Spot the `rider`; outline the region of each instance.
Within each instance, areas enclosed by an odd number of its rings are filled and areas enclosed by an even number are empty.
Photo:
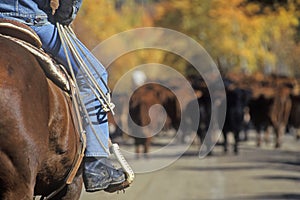
[[[109,154],[108,148],[109,144],[109,137],[107,115],[103,110],[100,102],[96,100],[94,93],[81,82],[85,80],[79,77],[84,76],[79,69],[79,65],[73,57],[69,56],[74,71],[77,75],[77,79],[80,90],[80,94],[88,112],[90,120],[93,125],[89,124],[85,126],[87,141],[87,147],[85,153],[83,176],[85,187],[87,192],[93,192],[106,189],[110,186],[120,184],[125,181],[125,175],[123,171],[114,167],[108,158]],[[35,31],[42,41],[42,47],[45,51],[53,56],[58,62],[67,67],[68,63],[61,40],[58,33],[58,29],[55,24],[58,22],[63,25],[69,25],[74,19],[78,11],[82,4],[82,0],[55,0],[0,0],[0,18],[5,18],[19,21],[29,26]],[[82,58],[87,61],[86,63],[92,72],[95,73],[93,69],[97,69],[105,83],[102,82],[98,76],[95,77],[103,92],[108,93],[108,88],[106,87],[107,79],[107,71],[103,66],[79,40],[75,37],[73,44],[77,49],[81,49]],[[59,4],[58,10],[53,10],[50,6],[50,2]],[[92,129],[96,130],[96,136]],[[99,145],[99,138],[102,145]]]

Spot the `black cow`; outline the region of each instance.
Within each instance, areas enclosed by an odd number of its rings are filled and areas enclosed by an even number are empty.
[[[226,112],[224,126],[223,125],[222,131],[224,138],[224,152],[228,152],[228,141],[227,139],[228,133],[232,132],[234,136],[234,151],[237,155],[238,151],[238,144],[240,139],[239,137],[239,133],[243,130],[244,122],[245,109],[248,105],[248,102],[250,98],[251,94],[248,90],[237,87],[233,82],[226,80],[225,79],[226,99],[226,103],[227,107]],[[222,102],[225,103],[225,101]]]
[[[256,98],[252,98],[249,102],[249,108],[250,118],[253,126],[257,133],[257,146],[261,146],[262,137],[262,133],[266,133],[268,128],[272,126],[272,125],[269,113],[270,113],[271,106],[273,103],[274,99],[261,94]]]
[[[211,118],[211,100],[208,91],[202,90],[203,91],[197,90],[195,90],[195,91],[197,98],[189,102],[186,107],[183,114],[183,121],[184,125],[183,126],[184,130],[182,130],[185,134],[189,133],[192,131],[196,132],[198,137],[199,138],[202,145],[206,136],[210,137],[212,136],[207,134]],[[211,141],[204,145],[210,145],[205,148],[211,149]],[[209,137],[207,141],[208,141],[212,140]]]
[[[201,146],[204,145],[203,147],[208,153],[208,155],[212,155],[211,151],[213,146],[212,137],[212,132],[208,133],[210,124],[211,125],[216,123],[211,123],[212,111],[212,105],[211,96],[208,89],[207,85],[204,79],[200,76],[190,76],[189,79],[192,86],[195,92],[194,93],[197,98],[192,99],[186,106],[184,110],[182,119],[183,125],[183,131],[184,135],[189,134],[192,132],[196,132],[199,139],[201,143]]]

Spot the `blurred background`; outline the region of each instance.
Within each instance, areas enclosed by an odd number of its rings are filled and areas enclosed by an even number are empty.
[[[171,29],[182,33],[198,42],[209,54],[221,73],[226,93],[216,102],[211,102],[207,84],[202,77],[188,61],[173,53],[156,49],[139,49],[121,56],[108,66],[110,88],[114,88],[119,80],[123,79],[122,84],[117,85],[117,90],[113,91],[116,106],[114,119],[110,115],[111,136],[114,141],[119,143],[122,149],[129,153],[126,157],[133,168],[138,170],[171,160],[163,169],[145,173],[138,173],[134,184],[122,195],[102,193],[90,194],[83,192],[82,199],[86,200],[99,199],[247,199],[300,199],[299,187],[300,179],[300,92],[299,88],[300,72],[300,0],[85,0],[74,24],[74,30],[83,43],[91,50],[104,41],[116,34],[133,29],[147,27],[161,27]],[[119,126],[137,134],[140,130],[130,130],[127,116],[132,116],[134,122],[141,126],[149,124],[148,108],[158,103],[166,109],[167,117],[161,133],[154,135],[144,132],[140,134],[146,139],[141,141],[121,130]],[[137,73],[138,79],[130,78],[124,79],[125,74],[139,66],[152,63],[157,63],[173,68],[186,78],[193,89],[192,93],[184,87],[184,83],[173,77],[171,73],[162,71],[162,67],[145,67]],[[207,134],[210,119],[215,120],[218,125],[218,119],[211,119],[214,109],[206,109],[225,102],[227,107],[224,126],[215,126],[212,133]],[[213,147],[213,152],[203,159],[198,159],[199,149],[205,144],[208,149]],[[168,88],[143,83],[149,79],[157,83],[164,83]],[[199,107],[200,120],[195,121],[193,105]],[[153,113],[157,120],[152,122],[159,124],[162,113],[158,110]],[[178,125],[180,121],[188,127],[197,127],[181,130]],[[183,98],[178,112],[176,98]],[[172,147],[164,152],[158,150],[168,145]],[[138,150],[137,145],[144,145],[146,149]],[[183,148],[183,144],[191,144],[187,150]],[[178,149],[185,152],[178,158]],[[133,88],[137,89],[132,96],[127,96],[132,93]],[[212,137],[204,142],[207,135]],[[151,156],[146,154],[159,151]],[[119,48],[112,44],[112,49]]]
[[[300,2],[296,0],[264,0],[260,1],[250,0],[230,0],[226,1],[214,0],[185,0],[181,1],[173,0],[86,0],[76,20],[75,30],[81,40],[91,49],[95,48],[101,41],[121,32],[136,28],[154,26],[169,28],[185,34],[195,40],[203,46],[224,73],[230,72],[257,73],[270,74],[272,73],[296,77],[300,75],[299,61],[298,57],[300,50],[299,40],[300,36],[300,26],[299,22],[300,10]],[[115,83],[125,71],[141,63],[157,62],[171,66],[183,73],[190,74],[187,63],[176,56],[169,53],[157,50],[141,50],[132,54],[125,55],[114,63],[116,71],[111,72],[111,84]]]

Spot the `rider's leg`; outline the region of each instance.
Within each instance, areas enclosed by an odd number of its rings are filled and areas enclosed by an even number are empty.
[[[111,184],[116,184],[124,181],[124,173],[115,169],[106,158],[108,157],[108,141],[109,137],[107,117],[106,113],[102,109],[99,101],[96,100],[95,96],[86,84],[83,74],[78,68],[76,61],[70,56],[73,69],[77,75],[76,79],[80,89],[80,94],[87,109],[90,120],[93,125],[87,124],[85,128],[87,137],[87,146],[85,155],[84,172],[85,187],[87,191],[95,191],[104,189]],[[42,26],[36,26],[32,27],[42,40],[44,50],[49,53],[55,56],[58,62],[68,67],[66,57],[60,41],[57,29],[54,25],[50,24]],[[76,39],[77,42],[84,51],[82,56],[85,61],[89,59],[105,82],[107,82],[107,72],[103,66],[84,46],[80,41]],[[96,78],[103,92],[106,93],[107,89],[97,75]],[[89,67],[93,74],[96,72],[89,66]],[[94,135],[94,133],[92,129],[96,130]],[[74,46],[78,46],[75,42]]]
[[[84,167],[84,180],[85,186],[87,191],[95,191],[107,188],[111,184],[122,183],[125,179],[123,172],[119,171],[104,171],[101,169],[101,165],[107,165],[105,166],[113,169],[113,166],[105,159],[99,159],[101,158],[105,158],[109,156],[108,142],[109,138],[107,116],[106,112],[101,109],[101,105],[93,93],[86,84],[86,82],[83,77],[84,75],[80,69],[76,78],[79,85],[81,89],[80,93],[89,115],[92,126],[90,125],[86,126],[87,136],[87,145],[85,162]],[[107,77],[107,73],[102,65],[96,65],[98,72],[100,72],[102,79],[106,81]],[[105,176],[110,178],[108,179],[106,178],[100,181],[98,180],[103,178],[100,176],[96,176],[93,174],[100,174],[103,173],[109,173]],[[106,88],[98,78],[97,82],[100,83],[101,88],[104,93],[108,92]],[[89,57],[89,61],[95,64],[98,62],[94,57]],[[97,77],[96,73],[93,77]],[[93,70],[91,70],[94,74]]]

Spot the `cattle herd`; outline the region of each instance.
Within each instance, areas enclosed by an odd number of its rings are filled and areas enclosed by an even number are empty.
[[[225,95],[220,95],[218,104],[212,104],[209,91],[205,82],[200,76],[190,76],[188,79],[196,95],[186,94],[186,89],[181,87],[181,84],[175,81],[168,88],[156,83],[149,83],[142,86],[137,89],[130,98],[129,105],[116,105],[122,108],[122,113],[118,114],[124,117],[128,116],[126,121],[118,122],[116,126],[120,125],[128,127],[128,131],[134,132],[134,134],[130,134],[135,140],[136,153],[137,157],[141,154],[140,145],[144,146],[142,154],[147,155],[151,142],[151,138],[156,136],[151,131],[161,127],[165,130],[172,128],[182,133],[182,138],[189,134],[194,131],[199,137],[200,141],[204,141],[205,136],[209,140],[213,140],[212,135],[207,133],[211,120],[215,120],[217,125],[220,120],[212,118],[212,111],[217,112],[219,108],[212,108],[212,106],[225,105],[226,110],[224,123],[218,124],[217,129],[223,133],[223,142],[224,152],[228,151],[228,134],[232,133],[234,137],[233,150],[236,155],[239,151],[238,146],[240,139],[240,134],[242,130],[246,133],[243,139],[247,139],[247,130],[251,129],[255,130],[257,134],[256,141],[258,147],[264,142],[271,142],[269,138],[270,134],[274,133],[274,142],[272,142],[275,148],[280,148],[283,136],[286,132],[293,133],[298,140],[300,136],[300,95],[300,89],[298,79],[283,76],[255,74],[256,75],[234,74],[228,74],[222,77],[225,90]],[[164,113],[159,109],[148,115],[150,107],[159,103],[164,109]],[[159,117],[165,114],[168,118],[164,121]],[[195,112],[194,105],[198,106],[200,112]],[[178,95],[185,100],[178,103]],[[110,122],[115,124],[111,117]],[[140,126],[145,128],[137,129]],[[221,116],[221,112],[216,114]],[[138,126],[132,125],[133,122]],[[198,118],[194,116],[199,114]],[[183,138],[180,142],[184,142]]]

